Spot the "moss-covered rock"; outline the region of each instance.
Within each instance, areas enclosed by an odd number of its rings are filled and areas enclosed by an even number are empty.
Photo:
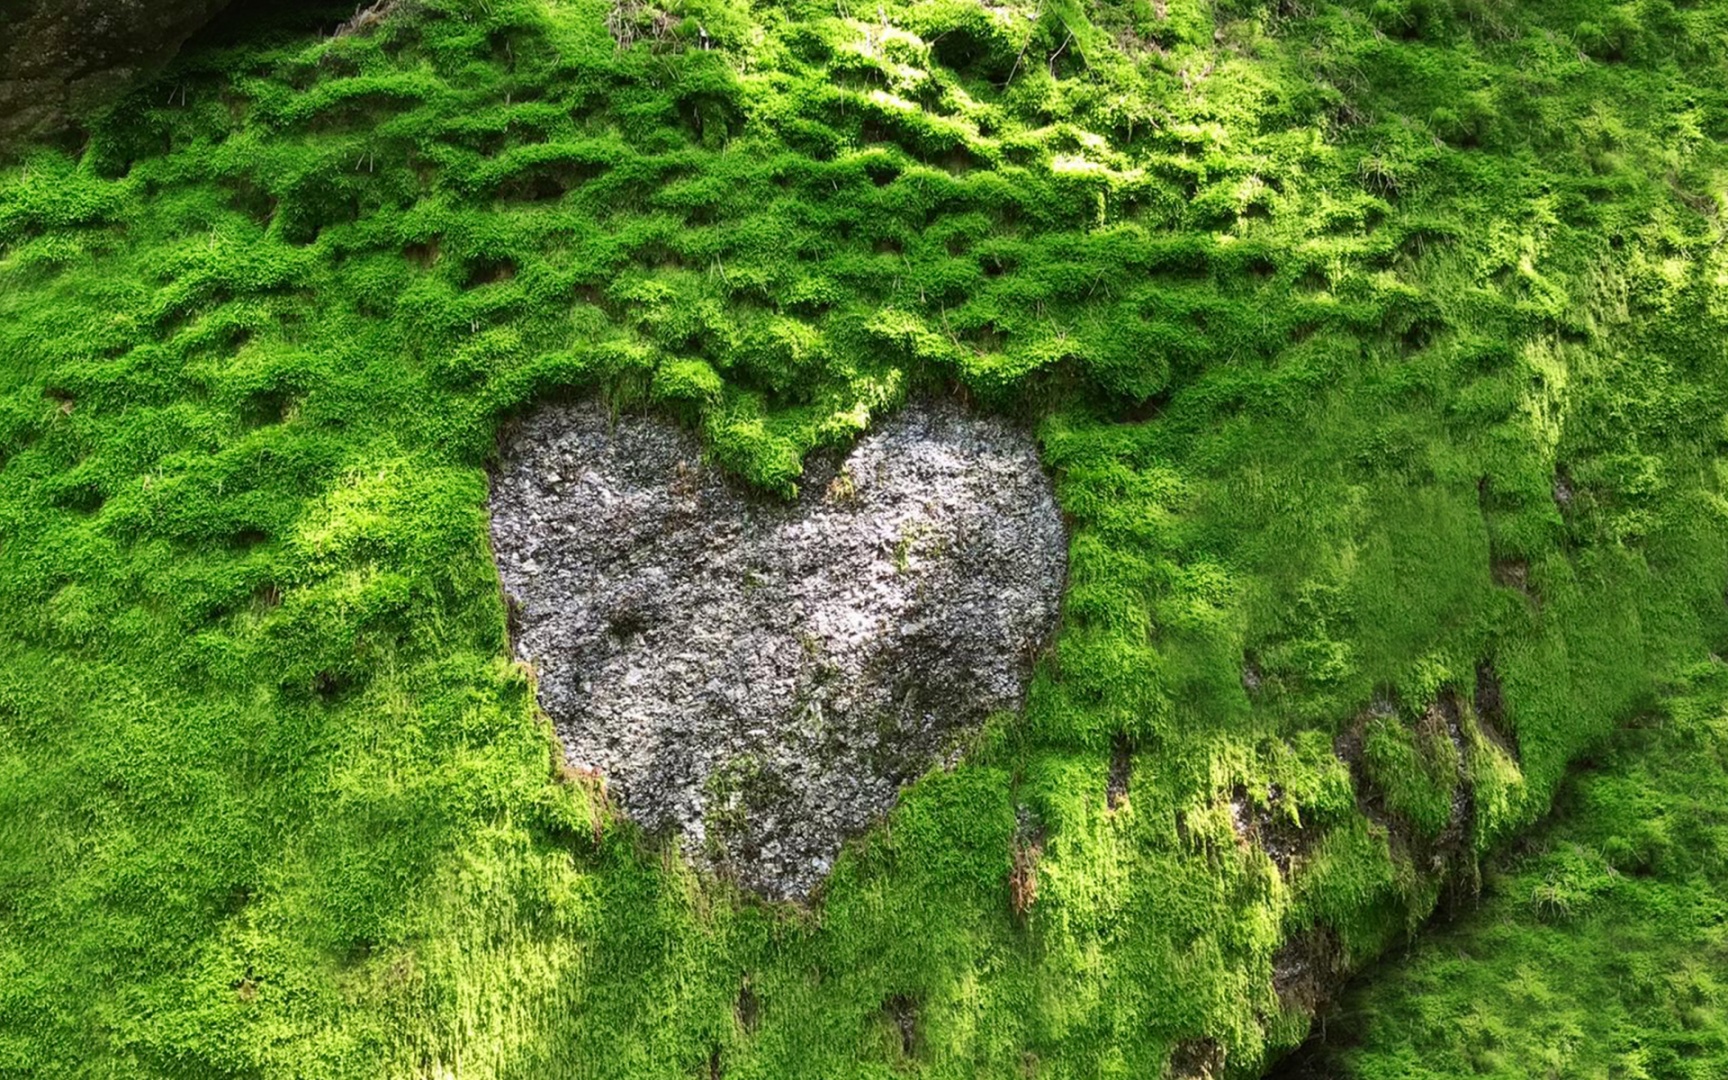
[[[87,146],[32,149],[0,179],[0,1062],[22,1074],[621,1076],[1156,1076],[1170,1068],[1246,1076],[1301,1039],[1320,1000],[1475,879],[1480,857],[1538,819],[1573,762],[1727,637],[1728,285],[1720,211],[1728,96],[1723,2],[1611,4],[1638,32],[1591,0],[1268,3],[798,3],[431,0],[362,34],[281,36],[202,47],[95,119]],[[1032,426],[1069,527],[1069,575],[1055,647],[1033,676],[1024,713],[987,722],[963,763],[920,776],[885,823],[842,849],[818,906],[792,911],[740,898],[616,815],[591,780],[560,774],[528,671],[514,665],[486,526],[486,473],[502,424],[551,398],[592,395],[688,425],[712,463],[767,494],[795,488],[811,452],[848,447],[886,406],[923,393],[958,397]]]

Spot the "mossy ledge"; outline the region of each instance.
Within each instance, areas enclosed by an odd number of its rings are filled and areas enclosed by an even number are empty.
[[[1249,1076],[1299,1040],[1337,979],[1416,929],[1447,889],[1470,890],[1482,854],[1539,818],[1572,761],[1728,638],[1724,476],[1728,283],[1721,227],[1728,4],[1468,0],[849,5],[428,0],[330,38],[288,22],[225,26],[95,123],[80,149],[32,149],[0,175],[0,1072],[36,1076]],[[485,518],[486,470],[501,423],[551,398],[592,394],[684,423],[740,482],[790,496],[812,451],[842,449],[912,394],[954,395],[1035,426],[1072,536],[1061,630],[1020,715],[988,723],[962,764],[921,777],[886,822],[842,851],[818,907],[795,911],[736,897],[612,814],[594,786],[559,776],[528,672],[513,664]]]
[[[1373,970],[1336,1002],[1307,1045],[1273,1072],[1279,1080],[1359,1077],[1368,1080],[1439,1080],[1462,1076],[1517,1078],[1548,1074],[1596,1078],[1623,1076],[1710,1078],[1728,1074],[1728,989],[1721,976],[1722,881],[1728,874],[1728,833],[1719,822],[1728,796],[1728,664],[1712,659],[1678,675],[1646,714],[1615,733],[1556,797],[1557,814],[1489,862],[1481,896],[1452,907],[1448,922],[1426,932],[1401,961]]]

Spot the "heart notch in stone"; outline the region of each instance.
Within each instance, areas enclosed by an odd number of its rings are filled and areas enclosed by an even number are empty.
[[[1020,708],[1034,659],[1053,632],[1066,572],[1067,540],[1051,484],[1028,433],[1005,421],[946,405],[914,404],[883,421],[844,457],[813,455],[796,501],[749,492],[704,461],[699,441],[673,423],[649,416],[614,417],[592,402],[546,406],[506,429],[490,499],[492,541],[504,590],[515,611],[515,652],[538,671],[540,704],[553,720],[570,764],[603,773],[625,812],[651,832],[676,830],[688,857],[771,899],[804,898],[825,878],[844,841],[892,809],[901,786],[955,755],[991,713]]]

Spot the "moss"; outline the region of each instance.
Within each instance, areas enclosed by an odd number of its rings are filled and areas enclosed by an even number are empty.
[[[1328,1039],[1305,1051],[1285,1074],[1363,1077],[1524,1076],[1544,1071],[1583,1076],[1637,1075],[1709,1076],[1728,1066],[1728,1034],[1721,986],[1710,959],[1716,949],[1723,868],[1719,829],[1706,823],[1718,816],[1726,780],[1722,764],[1726,680],[1718,660],[1688,671],[1638,724],[1615,734],[1590,768],[1564,786],[1555,818],[1488,867],[1482,897],[1400,961],[1370,973],[1328,1020]],[[1676,844],[1677,826],[1688,834]]]
[[[470,1075],[877,1075],[1159,1075],[1172,1056],[1246,1075],[1298,1039],[1327,984],[1405,935],[1439,903],[1443,880],[1368,812],[1374,797],[1429,834],[1467,782],[1472,812],[1449,881],[1542,815],[1570,766],[1728,635],[1722,484],[1725,319],[1716,184],[1724,119],[1722,4],[1621,6],[1635,33],[1583,1],[983,6],[921,0],[873,9],[433,0],[362,35],[227,28],[95,124],[82,150],[36,149],[0,169],[0,1052],[0,1070],[39,1075],[390,1075],[460,1068]],[[1020,717],[995,729],[973,756],[910,787],[894,817],[850,848],[811,911],[769,910],[695,878],[661,847],[554,777],[528,674],[513,670],[483,519],[485,469],[499,423],[542,400],[580,393],[679,415],[722,467],[769,492],[793,492],[810,450],[844,445],[912,394],[952,394],[1035,423],[1074,531],[1065,619]],[[1019,810],[1042,824],[1035,904],[1013,910]],[[1692,834],[1629,833],[1608,862],[1668,859]],[[1350,733],[1378,701],[1404,703],[1362,757],[1351,758]],[[1424,735],[1418,718],[1445,691],[1458,697],[1458,738]],[[1119,746],[1133,747],[1127,801],[1110,798]],[[756,1003],[748,1031],[735,1020],[742,972]],[[1613,902],[1587,860],[1580,893]]]

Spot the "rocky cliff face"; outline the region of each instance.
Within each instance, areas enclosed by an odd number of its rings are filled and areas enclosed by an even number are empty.
[[[160,70],[189,36],[227,6],[229,0],[0,0],[0,146],[63,127],[73,116],[113,96],[141,76]]]

